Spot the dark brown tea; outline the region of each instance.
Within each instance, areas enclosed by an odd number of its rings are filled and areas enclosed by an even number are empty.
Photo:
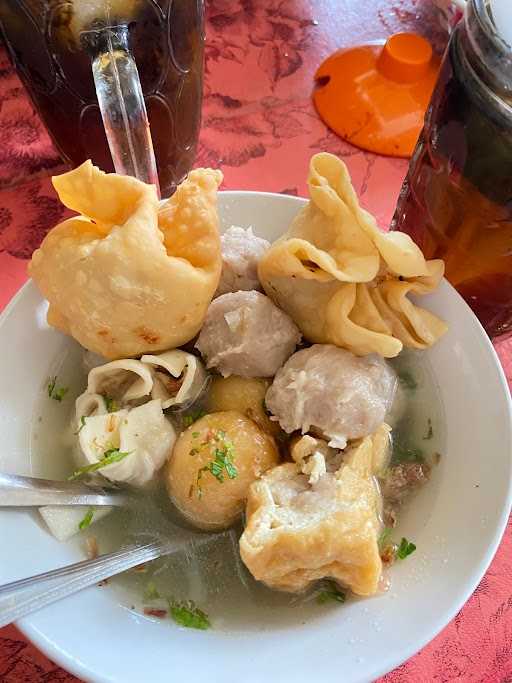
[[[136,62],[145,100],[159,175],[162,196],[168,196],[193,165],[200,124],[203,64],[203,0],[37,0],[0,0],[0,25],[14,63],[35,105],[63,158],[74,167],[89,158],[103,170],[113,171],[113,165],[96,96],[91,67],[91,59],[84,36],[99,23],[127,27],[129,48]]]
[[[410,234],[428,258],[444,258],[446,265],[446,276],[473,309],[490,335],[496,337],[512,333],[512,108],[505,92],[497,93],[492,84],[484,83],[484,65],[478,63],[467,46],[471,25],[459,25],[451,39],[414,156],[400,196],[392,227]]]

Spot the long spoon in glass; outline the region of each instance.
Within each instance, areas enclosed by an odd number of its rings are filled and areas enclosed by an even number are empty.
[[[116,172],[120,174],[133,176],[146,183],[153,184],[160,195],[156,163],[147,113],[137,67],[129,47],[129,25],[125,22],[110,21],[109,3],[105,2],[106,17],[93,23],[88,29],[81,32],[80,38],[82,45],[91,56],[91,64],[98,102],[112,158]]]

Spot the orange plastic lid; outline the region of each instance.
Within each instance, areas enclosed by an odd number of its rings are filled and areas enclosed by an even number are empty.
[[[325,123],[344,139],[364,149],[387,155],[405,157],[411,156],[423,124],[424,116],[439,72],[440,60],[433,54],[431,44],[421,36],[410,33],[401,33],[391,36],[386,42],[339,50],[323,62],[315,74],[317,84],[313,97],[318,113]]]

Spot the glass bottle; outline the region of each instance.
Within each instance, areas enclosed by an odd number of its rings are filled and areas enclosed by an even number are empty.
[[[485,0],[469,0],[465,16],[453,33],[446,51],[440,73],[397,205],[391,228],[409,233],[428,258],[444,258],[446,265],[446,276],[473,309],[491,337],[503,337],[512,333],[512,50],[497,33],[488,4]]]

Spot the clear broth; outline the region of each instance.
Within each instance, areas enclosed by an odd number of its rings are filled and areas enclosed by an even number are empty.
[[[207,542],[192,554],[183,551],[148,564],[140,571],[131,570],[110,580],[101,590],[111,590],[115,601],[142,614],[145,607],[167,609],[164,595],[179,600],[192,600],[207,613],[215,630],[236,631],[265,630],[297,626],[322,615],[329,609],[340,609],[339,603],[318,604],[316,600],[317,588],[299,596],[276,592],[255,581],[242,563],[238,550],[238,539],[242,529],[240,525],[213,542]],[[71,425],[76,397],[84,390],[87,375],[83,363],[83,349],[73,342],[50,374],[58,377],[57,384],[70,387],[62,403],[50,399],[44,386],[36,400],[31,437],[31,462],[33,475],[59,479],[65,479],[73,470],[73,437]],[[388,419],[394,429],[394,439],[411,448],[421,448],[427,462],[434,462],[438,453],[443,453],[444,435],[443,411],[437,386],[424,354],[413,351],[405,351],[391,363],[399,375],[406,373],[413,377],[416,387],[409,390],[402,385]],[[129,509],[117,509],[69,541],[84,547],[87,536],[96,537],[100,554],[117,549],[136,538],[158,534],[169,537],[170,522],[179,521],[166,494],[163,484],[158,483],[139,497],[135,506]],[[153,583],[162,598],[145,602],[144,595],[149,583]],[[435,476],[425,486],[435,486]]]

